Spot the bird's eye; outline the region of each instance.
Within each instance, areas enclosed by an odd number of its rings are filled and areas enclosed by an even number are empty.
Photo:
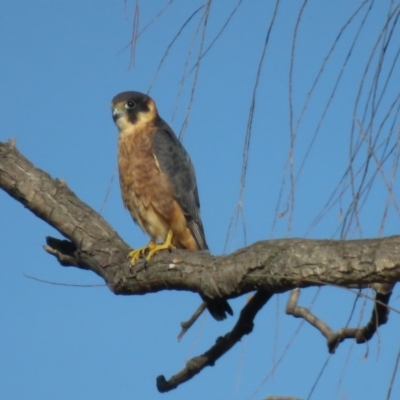
[[[133,109],[136,105],[136,103],[134,101],[130,100],[131,101],[127,101],[126,105],[125,103],[125,108],[129,109]]]

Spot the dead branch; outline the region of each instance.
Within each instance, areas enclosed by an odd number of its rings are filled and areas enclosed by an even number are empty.
[[[205,302],[203,302],[197,309],[189,319],[180,323],[182,329],[177,338],[179,342],[182,338],[190,328],[197,320],[200,316],[206,309],[207,307]]]
[[[103,218],[74,194],[63,180],[53,179],[45,172],[37,168],[18,152],[13,143],[0,143],[0,187],[34,214],[59,231],[64,239],[47,238],[45,250],[56,258],[62,266],[70,266],[92,271],[102,277],[114,294],[136,295],[166,290],[182,290],[201,293],[210,298],[231,298],[256,291],[255,299],[242,310],[236,326],[205,354],[196,360],[196,366],[193,370],[193,363],[182,372],[184,376],[178,379],[174,377],[169,381],[159,377],[158,387],[164,390],[185,380],[216,360],[233,345],[240,330],[245,334],[251,331],[249,325],[259,308],[254,309],[252,319],[246,314],[258,298],[268,300],[271,295],[298,288],[327,285],[365,288],[377,283],[391,285],[400,280],[400,236],[372,239],[345,241],[289,239],[262,241],[225,256],[213,256],[206,252],[173,251],[158,253],[146,268],[142,260],[132,268],[126,258],[129,247]],[[387,319],[387,312],[380,313],[378,302],[374,319],[376,327]],[[361,333],[365,339],[374,330],[370,327]],[[388,296],[379,300],[384,304],[389,300]]]
[[[333,354],[336,350],[339,344],[346,339],[355,339],[358,344],[367,342],[372,338],[379,327],[387,322],[389,313],[388,304],[392,291],[380,292],[376,291],[375,301],[371,317],[369,321],[364,327],[358,328],[351,328],[345,327],[335,332],[321,319],[315,316],[311,311],[306,308],[298,306],[298,302],[300,293],[300,289],[295,289],[291,292],[286,309],[286,313],[295,317],[304,319],[318,330],[327,340],[327,344],[329,353]]]
[[[207,366],[213,366],[217,360],[234,346],[237,342],[241,340],[243,336],[252,332],[254,325],[253,321],[257,313],[266,303],[270,299],[274,293],[260,290],[256,292],[242,310],[238,320],[232,331],[217,339],[216,343],[206,352],[200,356],[193,358],[187,362],[184,369],[167,381],[164,376],[157,377],[157,387],[160,392],[166,392],[176,388],[180,384],[189,380]]]
[[[58,230],[67,240],[47,238],[46,250],[57,258],[63,266],[72,266],[93,271],[104,279],[114,293],[128,295],[149,293],[164,290],[184,290],[204,294],[209,297],[222,297],[231,298],[260,289],[269,290],[279,293],[299,287],[319,286],[333,284],[339,286],[367,287],[374,283],[392,283],[400,280],[400,236],[394,236],[385,238],[344,241],[326,240],[286,239],[259,242],[226,256],[213,256],[205,252],[192,252],[177,250],[171,253],[163,252],[154,257],[148,268],[143,268],[143,261],[131,269],[126,257],[129,248],[107,222],[90,207],[78,199],[63,180],[53,179],[45,172],[37,168],[18,152],[12,143],[0,143],[0,187],[37,216]]]

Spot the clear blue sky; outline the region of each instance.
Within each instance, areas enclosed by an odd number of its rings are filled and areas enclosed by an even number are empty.
[[[254,331],[212,367],[171,393],[158,394],[154,379],[162,373],[168,378],[184,366],[186,360],[208,349],[217,336],[229,331],[247,298],[231,301],[236,316],[220,324],[205,315],[178,344],[179,322],[190,316],[199,303],[199,297],[189,293],[167,292],[137,297],[116,297],[104,286],[88,288],[50,285],[27,279],[23,274],[66,284],[103,284],[95,274],[61,266],[41,249],[47,236],[61,236],[4,193],[0,191],[0,316],[0,399],[8,399],[228,399],[259,399],[276,394],[307,398],[327,359],[328,363],[311,398],[316,399],[384,399],[399,349],[399,314],[392,312],[389,322],[368,345],[356,346],[349,341],[341,345],[336,354],[329,358],[323,336],[305,323],[296,335],[300,322],[284,314],[286,294],[273,299],[258,315]],[[40,168],[65,181],[75,193],[103,216],[133,248],[147,243],[147,237],[135,226],[121,202],[116,167],[117,130],[110,116],[110,98],[124,90],[150,91],[163,118],[179,133],[183,123],[195,73],[189,73],[177,105],[185,62],[202,13],[194,17],[169,53],[156,81],[152,84],[161,57],[182,24],[202,1],[174,1],[163,15],[142,34],[137,44],[134,67],[130,68],[130,50],[126,48],[132,33],[134,2],[121,0],[19,1],[3,0],[0,6],[0,141],[15,138],[19,150]],[[355,47],[351,48],[369,2],[343,32],[310,101],[297,132],[293,157],[296,176],[341,70],[342,77],[295,188],[293,222],[289,228],[290,210],[273,225],[277,214],[285,211],[290,188],[290,170],[286,169],[290,138],[289,77],[292,37],[301,2],[282,1],[272,31],[261,76],[252,131],[246,185],[243,199],[247,244],[267,238],[294,237],[339,238],[341,218],[352,200],[347,180],[340,187],[345,193],[310,232],[309,226],[319,214],[345,172],[348,164],[352,121],[356,121],[355,141],[360,140],[359,127],[370,86],[362,90],[359,110],[353,111],[363,72],[392,2],[384,0],[372,7]],[[244,139],[257,67],[273,10],[273,1],[244,1],[225,31],[202,61],[184,144],[196,167],[203,217],[208,242],[213,254],[222,254],[231,218],[238,203]],[[300,24],[293,73],[293,111],[295,127],[308,93],[328,51],[343,26],[362,1],[309,1]],[[342,289],[325,287],[318,296],[313,310],[336,330],[347,323],[355,295]],[[347,238],[376,237],[389,193],[379,173],[359,218],[363,232],[350,228]],[[398,126],[397,114],[391,114],[379,137],[377,131],[400,88],[400,70],[396,64],[376,115],[374,130],[366,132],[380,144],[389,133],[390,124]],[[237,2],[213,2],[205,38],[206,48],[216,35]],[[139,31],[154,17],[167,1],[140,1]],[[387,48],[378,89],[378,99],[398,47],[398,39]],[[383,235],[398,234],[398,216],[391,204]],[[246,245],[240,222],[226,249],[227,253]],[[369,149],[363,140],[355,163],[360,168]],[[303,292],[301,303],[307,306],[317,292],[314,288]],[[199,48],[199,31],[188,66],[193,68]],[[357,325],[364,300],[360,300],[350,325]],[[290,342],[290,347],[273,375],[269,373]],[[400,398],[400,386],[395,382],[391,399]],[[371,303],[367,303],[362,322],[370,316]],[[367,71],[366,81],[369,86],[375,70]],[[398,309],[399,302],[395,291],[391,305]],[[393,159],[384,168],[390,178]],[[377,170],[373,159],[368,174]],[[279,193],[284,179],[283,196],[279,204]],[[394,196],[399,195],[398,187],[393,187]],[[397,26],[392,36],[400,37]]]

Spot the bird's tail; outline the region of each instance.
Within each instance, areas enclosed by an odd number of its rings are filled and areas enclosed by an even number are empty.
[[[233,312],[227,300],[220,298],[216,298],[212,299],[202,295],[201,296],[206,305],[208,310],[215,320],[219,321],[223,320],[227,318],[227,313],[232,316]],[[198,217],[197,221],[191,220],[188,225],[196,241],[199,250],[208,250],[203,227],[200,217]]]
[[[209,311],[213,318],[219,321],[223,320],[227,318],[227,313],[232,316],[233,312],[227,300],[221,298],[213,299],[208,298],[204,296],[202,296],[203,301],[206,303],[208,311]]]

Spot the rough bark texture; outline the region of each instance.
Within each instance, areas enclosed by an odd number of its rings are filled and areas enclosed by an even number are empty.
[[[126,258],[129,248],[107,222],[92,209],[77,198],[64,181],[52,178],[45,172],[37,168],[18,152],[12,142],[0,143],[0,187],[37,216],[58,230],[65,239],[48,238],[45,250],[56,257],[62,266],[72,266],[92,271],[102,277],[114,293],[128,295],[142,294],[164,290],[182,290],[201,293],[210,298],[218,297],[233,298],[249,292],[268,293],[268,298],[273,294],[311,286],[332,285],[348,287],[367,287],[375,283],[392,284],[400,280],[400,236],[375,239],[344,241],[289,239],[262,241],[228,255],[216,257],[204,252],[175,251],[161,253],[155,256],[147,267],[140,261],[132,269]],[[169,382],[163,381],[161,386],[166,389]],[[212,360],[208,359],[206,364],[211,365],[218,357]],[[249,333],[244,326],[243,334]],[[175,381],[172,386],[178,386]]]
[[[184,290],[202,293],[208,296],[234,297],[260,289],[271,290],[278,293],[295,288],[329,284],[344,286],[366,287],[376,282],[389,283],[400,280],[400,235],[379,239],[352,240],[348,241],[289,239],[262,241],[237,251],[231,255],[215,257],[207,253],[182,251],[164,252],[154,257],[149,268],[131,268],[126,258],[129,247],[103,218],[76,196],[62,180],[53,179],[45,172],[37,168],[19,153],[12,143],[0,143],[0,187],[40,218],[58,230],[69,242],[49,239],[45,249],[62,260],[63,264],[91,270],[105,279],[111,290],[118,294],[141,294],[163,290]]]

